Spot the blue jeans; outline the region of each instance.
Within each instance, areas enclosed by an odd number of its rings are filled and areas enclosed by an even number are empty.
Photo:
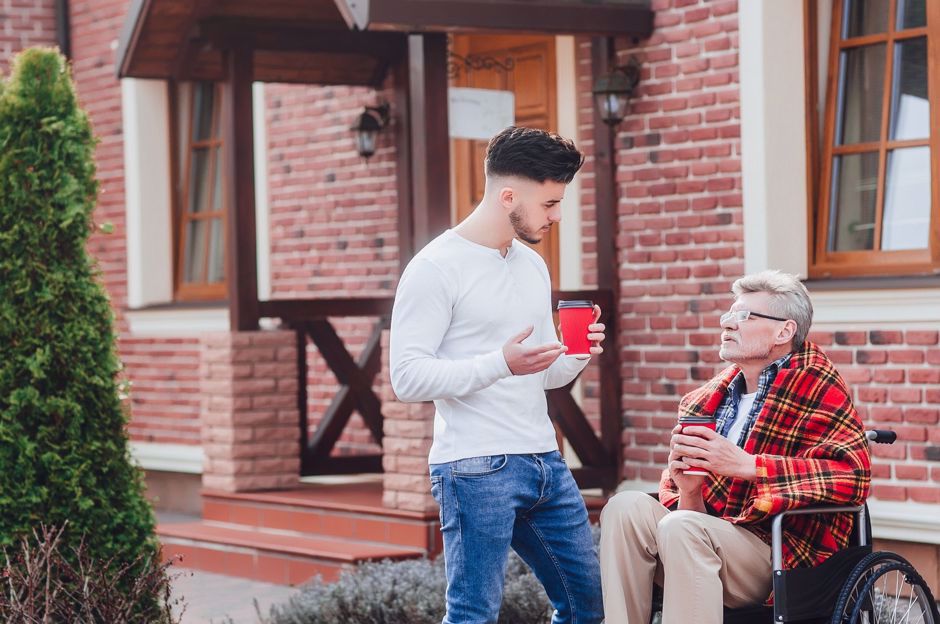
[[[597,624],[604,618],[599,563],[593,543],[585,504],[571,473],[558,451],[538,454],[484,456],[431,465],[431,491],[440,507],[447,580],[447,612],[442,624],[488,624],[497,622],[501,601],[509,547],[513,548],[534,572],[544,587],[554,609],[553,624]]]

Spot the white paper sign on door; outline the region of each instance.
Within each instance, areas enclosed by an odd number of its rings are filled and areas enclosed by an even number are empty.
[[[469,88],[452,87],[448,89],[449,103],[448,115],[449,121],[449,134],[451,138],[487,140],[503,129],[514,124],[514,94],[510,91]]]

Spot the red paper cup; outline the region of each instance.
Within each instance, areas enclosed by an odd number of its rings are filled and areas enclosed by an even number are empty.
[[[685,428],[695,426],[705,427],[715,431],[716,429],[716,419],[710,418],[691,418],[689,419],[680,419],[679,423],[683,426],[682,432],[684,433]],[[683,474],[688,475],[701,475],[706,476],[711,473],[701,468],[691,468],[683,471]]]
[[[588,326],[594,322],[594,305],[592,301],[584,300],[560,300],[558,304],[558,311],[564,345],[568,348],[566,355],[589,355],[591,343],[588,339]]]

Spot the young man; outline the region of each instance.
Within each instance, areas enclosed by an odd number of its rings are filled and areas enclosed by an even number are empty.
[[[721,319],[721,359],[733,364],[679,402],[679,415],[717,416],[717,432],[705,427],[674,428],[668,462],[660,483],[659,501],[641,492],[623,492],[610,500],[602,513],[601,558],[605,609],[609,623],[644,624],[649,622],[654,580],[664,588],[662,624],[721,624],[723,605],[738,607],[764,602],[771,590],[770,517],[786,510],[822,504],[859,505],[866,499],[870,480],[870,459],[863,427],[844,382],[820,348],[805,340],[811,326],[813,309],[807,291],[795,276],[769,271],[738,279],[733,286],[736,301]],[[802,515],[787,520],[783,565],[788,568],[816,565],[847,544],[853,523],[850,513],[824,516]],[[684,475],[690,467],[705,468],[709,476]]]
[[[442,624],[492,623],[498,619],[509,547],[513,548],[536,573],[556,610],[553,623],[592,624],[603,620],[599,568],[583,499],[558,448],[554,429],[547,414],[545,390],[568,385],[586,365],[588,357],[566,356],[553,327],[550,278],[545,263],[537,253],[514,239],[536,244],[561,217],[560,205],[566,188],[584,161],[572,142],[540,130],[510,127],[491,139],[485,157],[486,186],[483,199],[466,220],[429,243],[405,268],[397,291],[391,323],[390,368],[393,389],[401,401],[435,401],[434,437],[429,457],[432,494],[440,506],[447,579],[447,612]],[[604,337],[599,308],[595,307],[595,323],[588,326],[588,338],[598,344]],[[602,353],[596,343],[590,353]]]

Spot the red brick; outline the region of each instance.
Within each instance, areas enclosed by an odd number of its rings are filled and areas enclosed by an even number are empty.
[[[914,384],[940,384],[940,369],[933,368],[927,369],[914,368],[912,369],[908,369],[907,376],[910,382]]]
[[[887,383],[892,384],[903,383],[905,378],[905,371],[902,369],[891,369],[875,368],[873,371],[873,381],[880,383]]]
[[[888,361],[898,364],[921,364],[924,360],[924,352],[913,349],[900,349],[896,350],[888,351]]]
[[[871,491],[874,498],[882,500],[895,501],[903,501],[907,499],[907,488],[901,486],[891,485],[886,485],[877,483],[872,485]]]
[[[940,420],[940,408],[931,408],[903,407],[904,420],[907,422],[914,422],[928,424],[937,424]]]
[[[903,403],[916,403],[922,401],[922,391],[918,388],[891,388],[890,391],[889,396],[892,402]]]
[[[938,344],[938,336],[940,336],[940,332],[934,331],[913,330],[904,332],[904,342],[910,345],[927,345],[929,346]]]
[[[894,467],[896,478],[904,480],[925,481],[928,477],[928,470],[926,466],[918,465],[898,465]]]
[[[907,491],[911,500],[921,503],[936,504],[940,504],[940,488],[934,486],[930,487],[919,486],[915,487],[908,487]]]

